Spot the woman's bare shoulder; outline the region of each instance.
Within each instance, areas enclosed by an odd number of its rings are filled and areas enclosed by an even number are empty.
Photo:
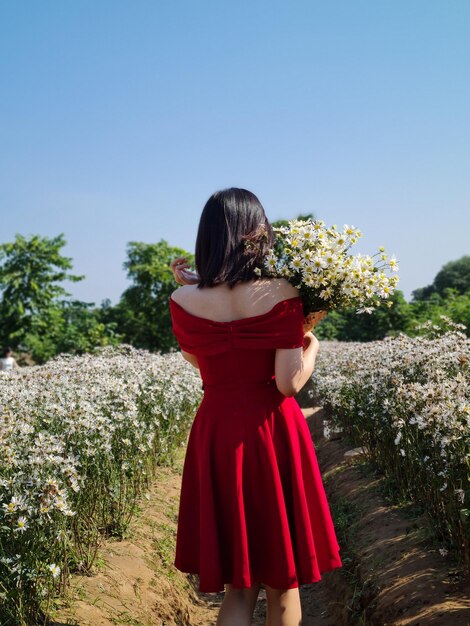
[[[240,304],[240,309],[244,316],[261,314],[269,310],[278,303],[285,300],[298,297],[298,291],[287,280],[280,278],[263,278],[254,282],[241,284],[237,296],[237,300]]]
[[[192,299],[195,291],[196,287],[195,285],[183,285],[174,290],[169,297],[173,300],[178,304],[182,304],[187,301],[188,298]]]
[[[276,299],[281,300],[290,298],[297,297],[299,294],[298,290],[290,283],[284,278],[275,278],[266,280],[265,286],[266,290],[270,292]]]
[[[198,289],[196,285],[186,285],[178,288],[170,295],[173,300],[192,314],[222,321],[262,314],[269,310],[279,302],[285,300],[298,297],[298,290],[285,279],[281,278],[265,278],[253,281],[239,283],[232,290],[226,284],[208,288]]]

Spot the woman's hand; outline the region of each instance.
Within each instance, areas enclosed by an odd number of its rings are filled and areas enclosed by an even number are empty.
[[[316,352],[318,352],[319,346],[319,342],[315,335],[310,331],[307,331],[304,336],[304,338],[303,347],[304,351],[308,349],[313,345],[315,348]]]
[[[185,257],[179,257],[170,262],[170,268],[172,271],[176,282],[181,285],[186,285],[197,284],[199,281],[199,277],[197,273],[189,269],[190,267],[188,261]]]

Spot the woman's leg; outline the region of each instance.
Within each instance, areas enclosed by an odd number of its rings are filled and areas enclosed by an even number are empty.
[[[228,584],[225,588],[225,596],[218,615],[216,626],[250,626],[261,584],[257,583],[250,588],[237,589]]]
[[[301,623],[301,605],[300,601],[299,588],[285,589],[274,589],[265,584],[267,605],[266,610],[266,626],[299,626]]]

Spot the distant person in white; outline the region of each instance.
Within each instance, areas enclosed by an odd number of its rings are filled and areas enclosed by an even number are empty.
[[[0,360],[0,370],[5,371],[11,370],[19,368],[19,366],[13,356],[13,353],[11,348],[8,347],[3,350],[3,354]]]

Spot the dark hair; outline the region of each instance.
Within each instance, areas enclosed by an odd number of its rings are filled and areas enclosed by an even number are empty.
[[[198,287],[211,286],[225,282],[231,287],[240,282],[256,279],[260,276],[255,270],[262,270],[264,258],[273,243],[273,232],[259,199],[250,191],[238,188],[229,188],[214,193],[206,203],[202,212],[199,224],[195,250],[195,265],[200,278]]]
[[[10,346],[9,348],[8,346],[3,348],[2,358],[5,358],[9,352],[13,352],[13,351]]]

